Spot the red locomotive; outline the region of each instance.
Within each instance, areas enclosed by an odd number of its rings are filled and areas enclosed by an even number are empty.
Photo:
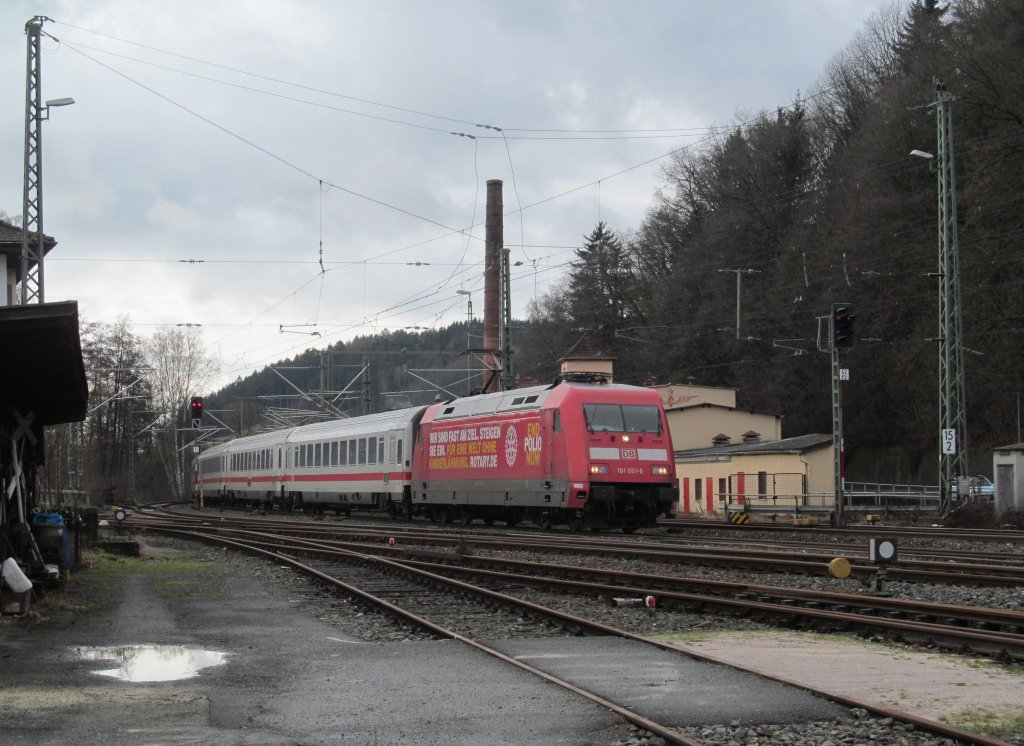
[[[511,525],[525,519],[541,525],[566,524],[578,531],[581,527],[633,529],[655,525],[658,515],[671,515],[678,500],[672,445],[659,395],[651,389],[597,382],[561,381],[552,386],[528,388],[459,399],[430,406],[420,421],[414,448],[411,491],[414,509],[440,520],[502,520]]]

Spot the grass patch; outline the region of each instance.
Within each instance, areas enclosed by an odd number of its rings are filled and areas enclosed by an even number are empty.
[[[168,601],[185,601],[196,597],[196,591],[201,588],[209,589],[212,585],[201,579],[218,570],[214,563],[189,559],[144,556],[130,557],[94,549],[85,549],[82,554],[80,566],[72,570],[71,579],[56,589],[48,591],[34,602],[33,607],[41,611],[48,622],[57,625],[65,624],[72,615],[93,613],[114,607],[121,599],[120,588],[128,577],[142,576],[159,597]]]
[[[957,728],[973,733],[1003,738],[1018,737],[1024,734],[1024,711],[1008,712],[998,712],[981,708],[972,708],[952,715],[940,717],[940,721]]]

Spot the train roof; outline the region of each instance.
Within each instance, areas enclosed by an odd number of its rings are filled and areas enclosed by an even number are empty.
[[[295,428],[289,433],[287,440],[291,443],[322,439],[336,433],[340,437],[349,437],[365,433],[377,432],[412,421],[417,421],[427,405],[378,413],[358,417],[313,423]]]
[[[584,391],[601,392],[603,400],[607,394],[633,394],[644,391],[650,392],[655,397],[659,397],[652,389],[620,384],[562,381],[553,385],[530,387],[465,397],[433,405],[431,421],[441,421],[509,412],[537,410],[542,409],[546,403],[556,407],[566,396]]]
[[[270,443],[282,442],[294,428],[287,428],[233,439],[216,445],[204,451],[202,455],[214,454],[224,451],[246,450],[260,447]]]

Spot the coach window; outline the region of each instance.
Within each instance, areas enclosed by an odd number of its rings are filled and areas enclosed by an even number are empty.
[[[348,450],[347,441],[339,441],[339,465],[343,466],[347,465],[348,461]]]
[[[322,465],[322,448],[320,443],[316,443],[314,447],[314,466],[318,467]]]
[[[366,438],[358,438],[358,464],[363,465],[367,463],[367,443]]]
[[[562,432],[562,427],[560,410],[555,409],[552,414],[552,432]]]
[[[377,457],[376,438],[372,437],[367,439],[367,464],[377,464]]]
[[[338,466],[338,441],[332,441],[331,446],[331,466]]]
[[[378,463],[384,463],[384,438],[382,437],[377,438],[378,458]]]
[[[399,438],[397,442],[397,463],[402,466],[403,460],[403,439]]]
[[[348,441],[349,445],[348,456],[348,465],[356,465],[358,462],[357,453],[357,449],[358,443],[357,439],[352,439]]]
[[[306,463],[308,468],[312,468],[314,465],[314,444],[306,444]]]
[[[297,467],[304,468],[306,464],[305,455],[305,448],[302,446],[297,446]]]
[[[388,444],[388,459],[387,463],[392,464],[396,463],[395,459],[396,457],[396,437],[394,434],[390,434]]]

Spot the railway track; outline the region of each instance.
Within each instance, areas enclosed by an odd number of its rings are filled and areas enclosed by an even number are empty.
[[[398,536],[403,542],[447,547],[468,545],[478,549],[494,548],[558,554],[576,554],[676,564],[685,564],[826,576],[829,562],[837,556],[844,556],[851,561],[851,575],[863,582],[871,580],[878,568],[867,560],[866,547],[841,546],[825,552],[820,544],[807,552],[800,543],[787,543],[781,547],[739,548],[696,539],[686,543],[655,537],[632,538],[583,536],[570,534],[553,535],[518,531],[460,531],[401,523],[380,528],[308,521],[231,518],[231,524],[257,529],[273,526],[276,530],[308,538],[346,537],[351,540],[377,541]],[[887,568],[887,579],[912,582],[1000,587],[1016,587],[1024,584],[1024,557],[1003,553],[999,560],[976,561],[967,553],[960,553],[955,557],[939,553],[915,560],[912,549]],[[226,520],[222,516],[173,514],[175,519],[201,525]]]
[[[460,625],[466,625],[464,599],[486,614],[494,614],[497,607],[512,610],[504,612],[537,620],[523,634],[599,635],[622,638],[721,666],[714,658],[613,627],[545,607],[494,588],[516,589],[535,582],[537,576],[418,560],[384,558],[295,537],[221,527],[171,527],[166,524],[149,528],[178,537],[195,539],[243,550],[290,566],[384,611],[433,636],[453,639],[560,686],[613,711],[628,722],[660,737],[665,743],[701,746],[701,742],[670,726],[642,716],[628,706],[567,681],[437,621],[438,614],[452,619],[451,599],[459,599],[454,617]],[[776,678],[787,686],[796,686],[847,706],[863,708],[880,718],[889,718],[962,743],[989,746],[1006,743],[986,736],[970,734],[946,725],[846,697],[838,697]],[[452,571],[484,581],[488,587],[449,577]],[[548,578],[546,584],[556,580],[560,587],[579,586],[583,582]],[[314,555],[314,560],[298,560],[297,553]],[[401,552],[388,545],[386,552]],[[233,539],[223,534],[237,533]]]
[[[658,525],[669,532],[701,530],[725,530],[733,532],[791,532],[799,534],[817,534],[840,537],[871,537],[876,536],[968,541],[1024,543],[1024,529],[972,529],[935,526],[927,527],[873,526],[835,528],[820,526],[799,526],[765,523],[734,525],[723,521],[716,523],[705,520],[661,519]]]
[[[608,596],[655,597],[659,606],[669,609],[718,610],[834,630],[872,631],[899,640],[928,642],[950,650],[964,650],[1017,660],[1024,660],[1024,613],[1010,610],[933,603],[868,595],[788,588],[621,571],[546,562],[534,562],[469,555],[471,544],[452,543],[447,536],[441,546],[453,551],[433,551],[429,541],[420,547],[410,546],[406,535],[396,547],[380,536],[330,536],[328,531],[309,537],[290,530],[254,530],[248,526],[212,525],[203,529],[212,535],[236,537],[271,551],[306,552],[329,557],[348,552],[387,557],[434,572],[461,574],[517,586],[556,588],[560,591]],[[159,520],[152,527],[172,526]]]

